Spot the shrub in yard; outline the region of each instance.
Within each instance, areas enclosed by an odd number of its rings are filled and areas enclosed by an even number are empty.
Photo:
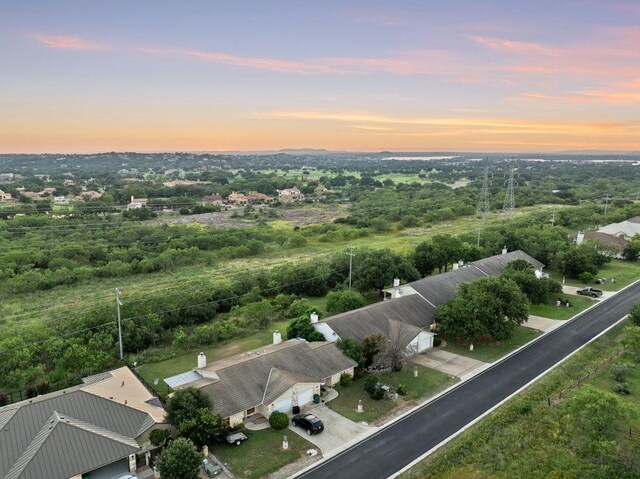
[[[620,383],[625,382],[628,375],[629,375],[630,371],[633,366],[628,363],[623,363],[619,364],[616,364],[611,367],[611,372],[615,380]]]
[[[439,347],[441,345],[442,341],[440,337],[435,335],[433,343],[433,347]]]
[[[364,383],[364,387],[365,391],[369,394],[372,399],[379,400],[384,398],[385,392],[382,388],[382,386],[377,375],[370,374],[365,380]]]
[[[9,401],[9,399],[8,395],[2,392],[0,392],[0,407],[3,406],[7,405]]]
[[[32,386],[28,386],[25,390],[25,394],[27,398],[33,398],[37,396],[38,394],[36,387]]]
[[[40,383],[39,383],[37,387],[37,390],[39,394],[47,394],[50,390],[50,385],[48,382],[44,381]]]
[[[352,376],[347,373],[342,373],[339,380],[339,386],[344,387],[348,387],[352,382]]]
[[[579,274],[579,278],[584,284],[588,284],[593,282],[595,278],[594,274],[590,272],[583,272]]]
[[[286,428],[289,424],[289,420],[288,416],[284,413],[279,411],[274,411],[269,418],[269,422],[271,427],[276,430],[281,430]]]
[[[399,384],[396,390],[397,394],[401,395],[402,396],[406,396],[407,394],[407,389],[405,385],[401,384]]]
[[[636,326],[640,326],[640,304],[635,304],[631,309],[629,313],[629,318],[634,325]]]
[[[614,392],[622,395],[626,395],[630,394],[630,389],[629,391],[628,383],[624,382],[619,382],[613,388]]]

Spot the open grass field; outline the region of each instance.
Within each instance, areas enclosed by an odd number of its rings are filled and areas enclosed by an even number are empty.
[[[582,288],[587,286],[591,286],[606,291],[617,291],[626,286],[634,282],[640,275],[640,262],[630,262],[617,259],[613,259],[610,263],[604,266],[599,272],[597,278],[607,278],[604,283],[597,285],[595,283],[587,285],[583,282],[575,279],[565,278],[565,284]],[[559,272],[549,268],[548,272],[551,278],[562,283],[563,275]],[[614,282],[610,282],[613,278]]]
[[[270,268],[285,264],[298,263],[345,252],[350,243],[357,248],[389,248],[394,251],[404,253],[411,251],[417,244],[437,234],[461,234],[475,231],[476,222],[465,217],[431,226],[406,229],[370,235],[366,237],[328,243],[310,239],[306,246],[294,249],[283,246],[260,256],[229,260],[216,260],[215,264],[208,265],[204,264],[181,267],[175,270],[117,278],[92,278],[75,285],[57,287],[52,290],[23,294],[11,294],[0,289],[0,317],[5,324],[19,329],[19,321],[32,321],[40,319],[50,321],[62,317],[69,318],[93,308],[97,305],[113,305],[115,319],[115,287],[121,289],[126,308],[127,301],[135,301],[137,297],[151,293],[181,294],[186,291],[202,289],[205,284],[219,278],[231,277],[241,271],[251,271],[257,268]],[[524,215],[540,210],[541,206],[519,209],[516,215]],[[497,224],[505,221],[496,213],[487,221]]]
[[[379,419],[397,407],[420,401],[432,396],[458,381],[458,379],[435,370],[418,365],[418,378],[414,377],[414,364],[408,364],[399,372],[395,373],[391,372],[380,374],[380,382],[393,388],[397,388],[400,383],[407,387],[407,395],[404,399],[392,400],[388,399],[378,400],[371,399],[363,387],[364,378],[358,379],[346,388],[338,387],[339,396],[326,404],[333,410],[353,421],[358,422],[362,421],[373,422]],[[359,400],[363,401],[364,413],[357,413],[356,409]]]
[[[612,392],[613,380],[609,365],[550,408],[546,398],[556,396],[560,391],[575,384],[577,379],[604,362],[621,346],[622,326],[618,326],[570,358],[544,377],[401,476],[402,479],[440,479],[575,478],[601,478],[640,477],[633,471],[623,475],[616,468],[622,463],[635,464],[636,472],[640,466],[640,447],[637,437],[629,439],[629,429],[640,434],[640,366],[637,362],[627,381],[632,394],[628,396],[616,395],[623,416],[609,424],[602,441],[585,442],[580,429],[575,429],[572,417],[565,407],[568,399],[587,384],[607,393]],[[612,363],[634,361],[625,354]]]
[[[528,312],[532,315],[540,316],[552,319],[567,320],[598,302],[589,298],[575,295],[555,294],[550,297],[549,303],[543,304],[531,304]],[[561,306],[556,306],[556,299],[561,299]],[[566,307],[565,305],[568,299],[570,306]]]
[[[170,356],[165,360],[141,365],[137,369],[138,373],[150,384],[154,384],[155,380],[159,379],[158,384],[153,387],[160,395],[169,393],[169,388],[162,380],[168,377],[188,371],[196,367],[198,352],[204,352],[209,363],[220,359],[264,346],[272,343],[274,330],[278,330],[284,334],[288,322],[276,323],[266,330],[257,332],[249,336],[186,351]]]
[[[512,351],[534,339],[541,334],[539,331],[519,325],[515,330],[514,335],[509,339],[503,342],[489,344],[485,343],[474,343],[474,351],[470,351],[468,346],[460,345],[448,340],[443,350],[456,354],[473,358],[488,363],[493,362]]]
[[[248,431],[249,439],[245,441],[239,446],[224,444],[215,444],[209,447],[212,453],[224,462],[238,479],[257,479],[278,470],[284,466],[295,461],[305,455],[306,450],[315,447],[302,437],[289,431],[276,431],[271,428],[257,431]],[[282,449],[282,439],[286,433],[290,447],[286,451]]]

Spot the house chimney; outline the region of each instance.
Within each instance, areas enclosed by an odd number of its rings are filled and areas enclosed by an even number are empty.
[[[576,240],[576,244],[579,245],[584,241],[584,233],[580,232],[577,235]]]
[[[131,199],[131,201],[129,202],[133,203],[134,201],[134,197],[132,194]]]
[[[507,254],[508,251],[506,245],[505,245],[502,250],[502,254],[504,255]]]
[[[200,369],[206,367],[206,357],[204,353],[202,352],[200,352],[198,356],[198,368]]]
[[[317,323],[319,318],[317,313],[315,312],[313,312],[310,317],[311,321],[311,323]]]
[[[399,287],[400,285],[400,279],[398,278],[394,278],[393,283],[393,287]]]
[[[282,339],[281,334],[277,329],[273,334],[273,345],[282,343]]]

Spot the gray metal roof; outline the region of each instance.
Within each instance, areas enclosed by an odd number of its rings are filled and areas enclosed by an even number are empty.
[[[388,300],[334,316],[324,320],[340,338],[348,337],[361,340],[373,334],[382,334],[387,338],[390,333],[390,320],[408,325],[402,329],[406,333],[410,332],[414,335],[406,343],[418,335],[422,328],[427,328],[432,324],[436,309],[423,298],[416,294],[395,299]],[[398,324],[391,328],[399,328]]]
[[[104,465],[110,454],[103,454],[98,442],[102,443],[98,436],[111,440],[116,435],[128,438],[133,441],[156,423],[149,414],[127,406],[80,390],[68,393],[54,393],[0,408],[0,417],[4,423],[0,431],[0,477],[5,477],[18,461],[32,445],[45,426],[50,422],[54,411],[60,416],[74,418],[75,427],[80,423],[91,425],[86,427],[61,428],[44,437],[44,442],[38,447],[38,451],[47,451],[47,454],[34,454],[23,474],[16,476],[21,478],[62,477],[67,478]],[[47,470],[47,475],[24,475],[29,470]],[[91,444],[95,449],[87,448],[87,454],[80,453]],[[75,472],[67,474],[68,469]],[[129,453],[124,453],[121,457],[125,457]],[[73,450],[73,454],[69,454],[69,450]]]
[[[291,373],[323,382],[335,374],[356,366],[356,362],[344,355],[335,344],[328,342],[307,343],[303,341],[278,345],[281,347],[266,354],[254,355],[241,362],[236,362],[215,370],[220,380],[200,388],[213,399],[214,409],[225,418],[259,405],[267,400],[265,393],[269,385],[272,368],[277,368],[287,374],[278,374],[278,383],[271,385],[271,389],[286,392],[286,389],[282,390],[282,385],[292,379]],[[298,377],[298,382],[307,382],[311,379],[303,380]]]
[[[58,477],[65,478],[93,470],[104,465],[109,464],[138,451],[140,447],[137,442],[133,439],[82,421],[54,412],[52,416],[44,425],[29,446],[7,474],[4,479],[36,479],[46,477]],[[74,451],[71,455],[60,450],[60,446],[64,447],[66,451]],[[69,456],[73,456],[73,460],[69,460]]]
[[[544,264],[520,250],[493,256],[472,262],[456,270],[452,270],[448,272],[428,277],[409,283],[410,286],[428,301],[437,307],[438,306],[450,300],[455,296],[457,289],[462,283],[471,282],[486,276],[500,276],[509,262],[519,259],[523,259],[527,261],[537,269],[542,269]]]

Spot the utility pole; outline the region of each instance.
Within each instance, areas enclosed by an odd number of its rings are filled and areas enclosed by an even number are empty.
[[[355,255],[353,252],[353,245],[349,245],[349,253],[345,253],[350,257],[349,262],[349,291],[351,291],[352,283],[352,272],[353,258]]]
[[[118,325],[119,347],[120,359],[123,360],[123,347],[122,332],[121,315],[121,311],[120,309],[123,304],[121,300],[121,292],[119,288],[115,288],[116,294],[117,313]]]
[[[608,203],[611,198],[610,198],[608,194],[607,195],[605,198],[605,208],[604,212],[605,218],[607,215],[608,207]]]

